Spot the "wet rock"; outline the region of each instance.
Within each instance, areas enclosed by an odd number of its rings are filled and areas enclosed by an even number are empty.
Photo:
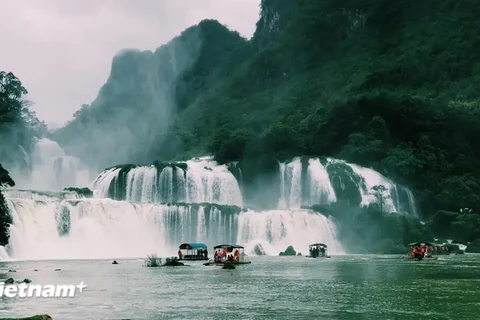
[[[176,257],[171,257],[173,258],[167,258],[165,263],[161,266],[185,266],[185,264],[179,261],[178,260]]]
[[[262,246],[259,244],[257,244],[254,248],[254,253],[257,255],[266,255],[264,250]]]
[[[61,271],[63,269],[57,268],[59,269],[55,269],[54,271]]]
[[[117,264],[119,263],[115,260],[111,263],[113,264]]]
[[[296,254],[298,255],[296,256],[302,256],[302,253],[300,252]]]
[[[16,272],[16,270],[13,270],[11,269],[7,272]]]
[[[296,251],[294,250],[293,246],[288,246],[284,252],[280,252],[279,256],[294,256],[296,255]]]
[[[14,282],[15,282],[13,278],[9,278],[5,280],[4,283],[5,285],[14,284]]]
[[[33,281],[27,278],[25,278],[25,279],[21,281],[17,281],[17,283],[21,284],[22,283],[30,283]]]

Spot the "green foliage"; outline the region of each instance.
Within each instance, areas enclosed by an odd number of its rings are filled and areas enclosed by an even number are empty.
[[[452,239],[463,242],[470,242],[480,238],[480,215],[472,213],[462,213],[443,211],[438,211],[432,218],[431,226],[432,230],[438,237]]]
[[[381,185],[376,185],[371,188],[370,193],[373,194],[376,200],[375,204],[381,212],[384,212],[385,200],[390,196],[387,194],[387,190],[385,186]]]
[[[303,155],[337,157],[372,168],[409,187],[420,201],[420,210],[427,220],[437,210],[455,210],[462,206],[480,208],[480,151],[477,140],[480,133],[480,97],[477,89],[480,83],[479,23],[480,1],[423,1],[347,0],[297,1],[262,0],[260,18],[253,38],[248,41],[212,20],[202,21],[153,53],[127,52],[114,58],[110,79],[92,105],[82,107],[73,122],[55,134],[58,140],[67,145],[84,145],[93,161],[100,161],[96,155],[102,153],[115,154],[115,162],[148,162],[154,159],[165,161],[211,152],[220,163],[240,160],[247,190],[263,181],[272,181],[268,175],[275,161]],[[152,113],[160,98],[172,113],[166,114]],[[182,63],[176,65],[171,55],[172,49]],[[168,129],[158,125],[168,118]],[[162,84],[152,86],[152,77]],[[262,175],[261,179],[251,178],[254,173]],[[94,139],[97,133],[103,139]],[[172,65],[179,67],[176,73]]]
[[[28,92],[23,86],[20,80],[11,72],[0,71],[0,139],[1,143],[0,154],[0,159],[4,164],[22,166],[26,167],[29,164],[24,161],[24,150],[28,153],[32,150],[35,136],[41,136],[47,134],[47,127],[45,123],[38,120],[35,113],[30,109],[29,103],[23,99]]]
[[[12,218],[9,211],[6,201],[2,192],[1,188],[6,187],[12,187],[16,184],[11,178],[8,171],[2,167],[0,163],[0,245],[4,246],[8,244],[9,234],[9,227],[12,222]]]

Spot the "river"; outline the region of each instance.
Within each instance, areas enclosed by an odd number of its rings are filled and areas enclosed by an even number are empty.
[[[420,262],[403,260],[401,256],[351,255],[335,256],[330,259],[308,259],[304,257],[282,257],[260,256],[249,257],[253,264],[241,266],[234,270],[223,270],[217,267],[207,267],[198,262],[192,262],[189,267],[164,268],[149,268],[143,266],[144,260],[118,260],[119,265],[112,265],[110,260],[72,260],[0,262],[0,278],[32,279],[34,284],[78,284],[83,280],[88,287],[73,297],[55,298],[1,298],[0,316],[17,317],[39,314],[50,314],[54,320],[121,319],[324,319],[416,319],[477,319],[480,308],[480,255],[465,255],[441,257],[437,260]],[[15,269],[16,273],[8,273],[9,269]]]

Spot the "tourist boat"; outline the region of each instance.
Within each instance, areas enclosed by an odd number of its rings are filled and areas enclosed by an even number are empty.
[[[432,254],[434,252],[436,245],[429,242],[414,242],[409,244],[408,243],[409,250],[408,254],[403,258],[408,259],[415,259],[419,261],[422,260],[434,260],[438,259],[437,257],[433,257]],[[426,248],[425,255],[418,254],[414,254],[413,251],[414,248],[421,248],[419,247],[424,247]]]
[[[214,258],[203,264],[206,266],[214,265],[219,266],[223,266],[226,262],[235,265],[251,264],[251,261],[245,261],[244,247],[239,245],[222,244],[214,247]]]
[[[208,254],[207,245],[203,243],[184,243],[179,246],[179,253],[178,251],[179,260],[186,260],[190,261],[201,260],[208,260]]]
[[[312,258],[329,258],[327,250],[328,250],[328,246],[326,244],[320,243],[314,243],[316,244],[311,244],[309,245],[309,249],[310,255],[305,256],[307,257]]]

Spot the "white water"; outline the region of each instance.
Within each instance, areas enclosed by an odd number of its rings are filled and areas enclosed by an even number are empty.
[[[260,245],[267,255],[277,255],[289,246],[293,246],[296,251],[304,254],[308,253],[308,245],[314,243],[325,243],[329,246],[328,250],[329,254],[336,255],[345,253],[338,242],[334,225],[329,219],[322,215],[306,210],[272,210],[259,212],[250,211],[243,213],[239,217],[238,238],[237,242],[245,246],[247,254],[254,254],[255,246]]]
[[[350,167],[354,173],[363,179],[364,184],[357,184],[358,191],[362,198],[361,205],[366,206],[377,201],[372,191],[372,187],[378,185],[382,185],[386,188],[385,209],[390,212],[399,212],[401,208],[406,207],[406,212],[417,215],[414,199],[412,192],[406,188],[395,185],[395,183],[372,169],[366,168],[340,160],[331,158],[327,158],[327,166],[322,165],[318,158],[309,159],[306,173],[306,177],[302,178],[302,164],[300,158],[294,158],[290,163],[280,163],[280,198],[278,203],[278,207],[284,209],[299,209],[302,205],[309,206],[316,204],[328,204],[336,202],[338,195],[336,195],[326,168],[330,164],[337,163],[341,163]],[[402,207],[399,194],[399,189],[405,193],[407,204]],[[303,178],[305,184],[301,183]]]
[[[330,254],[343,254],[342,250],[336,239],[333,223],[325,217],[305,210],[291,211],[277,210],[273,211],[222,212],[215,207],[138,204],[108,199],[66,199],[40,194],[28,194],[8,191],[6,195],[14,220],[10,230],[9,258],[17,260],[126,258],[143,258],[150,254],[162,256],[175,255],[179,244],[183,242],[205,242],[209,247],[221,243],[239,243],[245,245],[247,254],[253,254],[254,245],[260,243],[268,254],[276,255],[290,244],[298,251],[306,251],[311,242],[325,242],[330,244]]]
[[[209,157],[186,161],[187,167],[186,172],[178,167],[173,168],[169,166],[164,168],[159,174],[154,166],[147,166],[137,167],[129,171],[126,178],[126,200],[130,202],[142,202],[165,203],[179,202],[194,203],[212,203],[242,206],[243,202],[242,195],[237,181],[226,165],[219,165]],[[121,169],[110,169],[101,173],[93,183],[92,187],[95,197],[106,199],[109,195],[109,188],[113,182],[115,186]],[[115,193],[121,191],[115,189]]]
[[[27,189],[58,191],[62,190],[66,187],[84,187],[88,186],[92,178],[91,174],[87,167],[79,159],[65,154],[64,150],[54,141],[47,139],[39,139],[36,144],[31,159],[31,169],[30,174],[19,174],[17,168],[12,168],[11,173],[14,180],[18,188]]]

